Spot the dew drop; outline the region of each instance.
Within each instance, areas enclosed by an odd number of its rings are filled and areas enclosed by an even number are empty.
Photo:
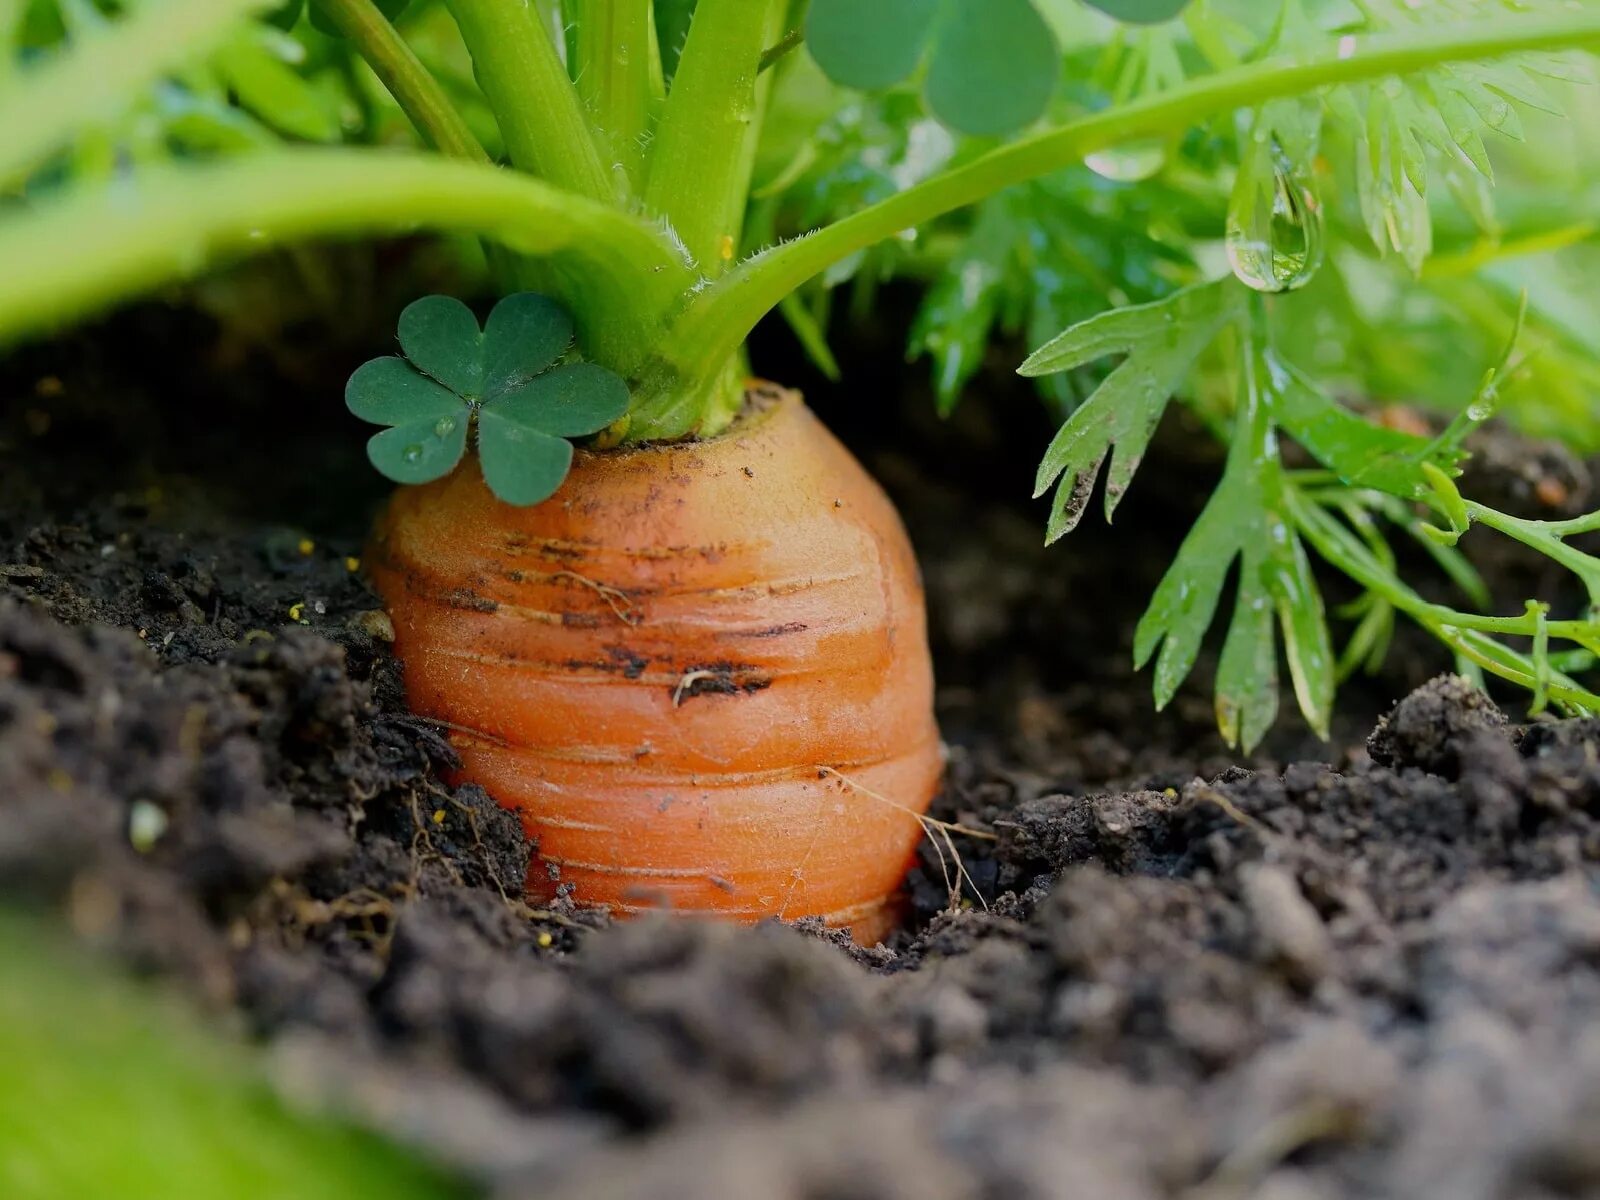
[[[448,437],[457,428],[457,419],[453,416],[444,416],[437,421],[433,430],[435,436],[442,439]]]
[[[1273,169],[1270,182],[1245,181],[1250,184],[1236,189],[1226,218],[1226,252],[1235,275],[1245,284],[1260,292],[1275,293],[1297,289],[1310,281],[1321,264],[1324,252],[1324,219],[1321,203],[1308,173],[1281,164]]]
[[[1105,149],[1088,155],[1084,160],[1085,165],[1101,177],[1114,182],[1133,183],[1151,178],[1164,166],[1166,159],[1165,145],[1159,139],[1144,139]]]
[[[412,444],[405,447],[402,452],[402,457],[405,462],[409,464],[414,464],[420,461],[424,452],[423,446],[419,444]]]

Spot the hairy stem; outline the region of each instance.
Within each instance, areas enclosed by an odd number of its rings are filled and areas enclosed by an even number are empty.
[[[427,144],[448,156],[488,163],[487,154],[438,83],[372,0],[313,0],[326,17],[347,38],[386,87]]]
[[[582,100],[627,179],[630,192],[640,187],[644,166],[644,148],[651,97],[650,62],[650,0],[570,0],[575,31],[576,63],[573,72]]]
[[[0,76],[0,126],[6,130],[0,141],[0,189],[11,185],[64,145],[81,127],[123,107],[127,101],[167,74],[209,54],[222,44],[245,17],[268,8],[272,0],[171,0],[168,4],[144,4],[97,36],[85,39],[45,65]]]
[[[759,131],[758,95],[768,84],[757,75],[761,55],[782,19],[782,0],[699,0],[652,148],[645,195],[646,209],[668,220],[705,275],[714,275],[732,254],[740,236],[755,137]]]
[[[477,79],[497,118],[511,161],[519,168],[587,199],[611,202],[618,190],[602,159],[576,91],[547,32],[540,23],[537,8],[526,0],[446,0],[472,57]]]
[[[1517,16],[1459,23],[1452,27],[1340,40],[1337,50],[1319,57],[1287,56],[1237,68],[1022,139],[927,180],[816,232],[756,255],[699,295],[678,320],[666,351],[669,368],[661,373],[674,387],[703,386],[761,318],[786,295],[843,258],[888,237],[1009,187],[1073,165],[1089,153],[1138,138],[1174,133],[1216,113],[1330,85],[1412,72],[1445,62],[1600,44],[1600,12],[1579,10],[1546,17]]]

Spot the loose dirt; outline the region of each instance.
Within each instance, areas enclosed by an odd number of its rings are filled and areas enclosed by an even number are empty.
[[[39,908],[118,961],[173,981],[266,1046],[281,1085],[303,1103],[335,1103],[473,1174],[500,1196],[793,1200],[1495,1198],[1600,1197],[1600,723],[1519,720],[1453,677],[1426,642],[1404,641],[1389,674],[1351,689],[1331,744],[1288,724],[1244,764],[1215,739],[1203,680],[1158,717],[1126,659],[1132,621],[1215,470],[1176,429],[1109,531],[1087,529],[1048,554],[1038,547],[1038,514],[1016,504],[1043,428],[1025,392],[1004,389],[939,430],[818,404],[899,498],[924,560],[951,763],[936,817],[995,835],[924,843],[908,928],[873,950],[805,925],[734,928],[657,919],[614,926],[561,902],[533,911],[519,897],[530,854],[517,824],[478,789],[445,786],[450,746],[404,708],[381,614],[360,576],[361,531],[381,488],[361,462],[361,434],[319,394],[218,378],[206,364],[133,370],[106,347],[156,328],[203,343],[209,331],[141,313],[106,331],[12,359],[0,392],[0,895]],[[1553,496],[1528,474],[1562,477],[1564,504],[1588,486],[1581,467],[1547,450],[1499,446],[1485,468],[1513,500]],[[1521,588],[1527,565],[1508,558],[1495,575]]]

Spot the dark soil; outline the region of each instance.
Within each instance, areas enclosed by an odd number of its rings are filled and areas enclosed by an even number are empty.
[[[125,963],[179,980],[218,1016],[242,1015],[293,1097],[340,1104],[511,1196],[845,1200],[1430,1197],[1455,1200],[1600,1196],[1600,723],[1517,723],[1455,678],[1428,644],[1404,643],[1389,676],[1349,691],[1331,745],[1287,724],[1257,759],[1240,766],[1215,737],[1203,679],[1158,717],[1127,661],[1133,620],[1215,472],[1183,429],[1167,437],[1110,531],[1087,528],[1048,555],[1039,548],[1039,514],[1016,504],[1046,432],[1029,395],[1009,384],[933,429],[913,385],[862,378],[880,406],[816,401],[899,498],[924,558],[951,766],[938,815],[996,835],[961,842],[961,878],[930,842],[911,881],[915,919],[889,946],[865,951],[804,925],[736,928],[656,920],[616,925],[563,907],[532,912],[518,897],[529,854],[518,825],[479,790],[443,785],[449,745],[405,710],[378,609],[354,561],[379,484],[363,467],[360,430],[333,412],[336,387],[298,391],[264,369],[222,377],[204,359],[133,369],[108,346],[211,343],[204,324],[146,312],[81,340],[13,356],[0,398],[0,894],[57,913],[76,934]],[[1580,465],[1504,442],[1482,469],[1505,503],[1569,504],[1587,484]],[[1507,559],[1495,574],[1517,592],[1527,564]],[[343,360],[307,370],[337,380]]]

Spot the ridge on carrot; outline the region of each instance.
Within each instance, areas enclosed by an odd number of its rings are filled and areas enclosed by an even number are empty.
[[[368,456],[402,486],[380,522],[372,558],[417,709],[450,725],[468,775],[523,812],[545,855],[530,886],[625,910],[660,903],[741,917],[821,915],[870,936],[884,925],[939,772],[928,657],[914,563],[892,508],[794,396],[752,382],[743,343],[759,319],[778,309],[825,370],[829,289],[912,266],[930,285],[913,346],[934,359],[941,408],[955,405],[995,329],[1021,332],[1036,350],[1024,366],[1063,420],[1036,482],[1055,495],[1048,538],[1072,529],[1103,472],[1109,518],[1175,394],[1229,450],[1221,482],[1150,604],[1134,647],[1164,705],[1189,675],[1231,577],[1235,602],[1217,675],[1218,727],[1251,748],[1277,717],[1280,656],[1304,719],[1325,730],[1338,678],[1379,661],[1400,614],[1438,636],[1464,670],[1501,677],[1570,712],[1600,711],[1580,677],[1600,651],[1600,569],[1565,540],[1596,522],[1515,519],[1459,495],[1462,438],[1533,376],[1600,442],[1600,423],[1570,383],[1574,339],[1557,298],[1517,301],[1502,279],[1478,297],[1471,386],[1441,367],[1437,401],[1472,399],[1434,439],[1372,425],[1298,361],[1307,330],[1343,330],[1377,361],[1385,322],[1350,301],[1356,246],[1416,274],[1440,241],[1465,277],[1498,253],[1485,134],[1519,132],[1518,108],[1556,107],[1545,85],[1574,75],[1567,51],[1600,47],[1600,12],[1557,4],[1366,1],[1350,12],[1306,0],[1264,5],[1252,23],[1204,0],[907,0],[309,0],[103,0],[99,5],[36,3],[11,31],[31,62],[0,77],[0,183],[25,195],[0,221],[0,338],[27,335],[194,273],[209,261],[304,238],[432,229],[477,238],[500,301],[486,319],[445,296],[416,301],[401,318],[400,349],[351,377],[348,407],[378,426]],[[1540,604],[1498,617],[1455,543],[1479,523],[1545,552],[1587,587],[1592,610],[1561,620]],[[787,157],[762,136],[790,79],[865,89]],[[1400,576],[1391,533],[1426,546],[1468,606],[1428,602]],[[1315,561],[1358,585],[1348,643],[1337,652]],[[1585,236],[1570,212],[1527,216],[1520,243],[1546,246]],[[1434,217],[1444,190],[1456,198],[1465,233]],[[1285,467],[1282,438],[1296,440],[1315,466]],[[1384,276],[1407,296],[1441,285]]]

